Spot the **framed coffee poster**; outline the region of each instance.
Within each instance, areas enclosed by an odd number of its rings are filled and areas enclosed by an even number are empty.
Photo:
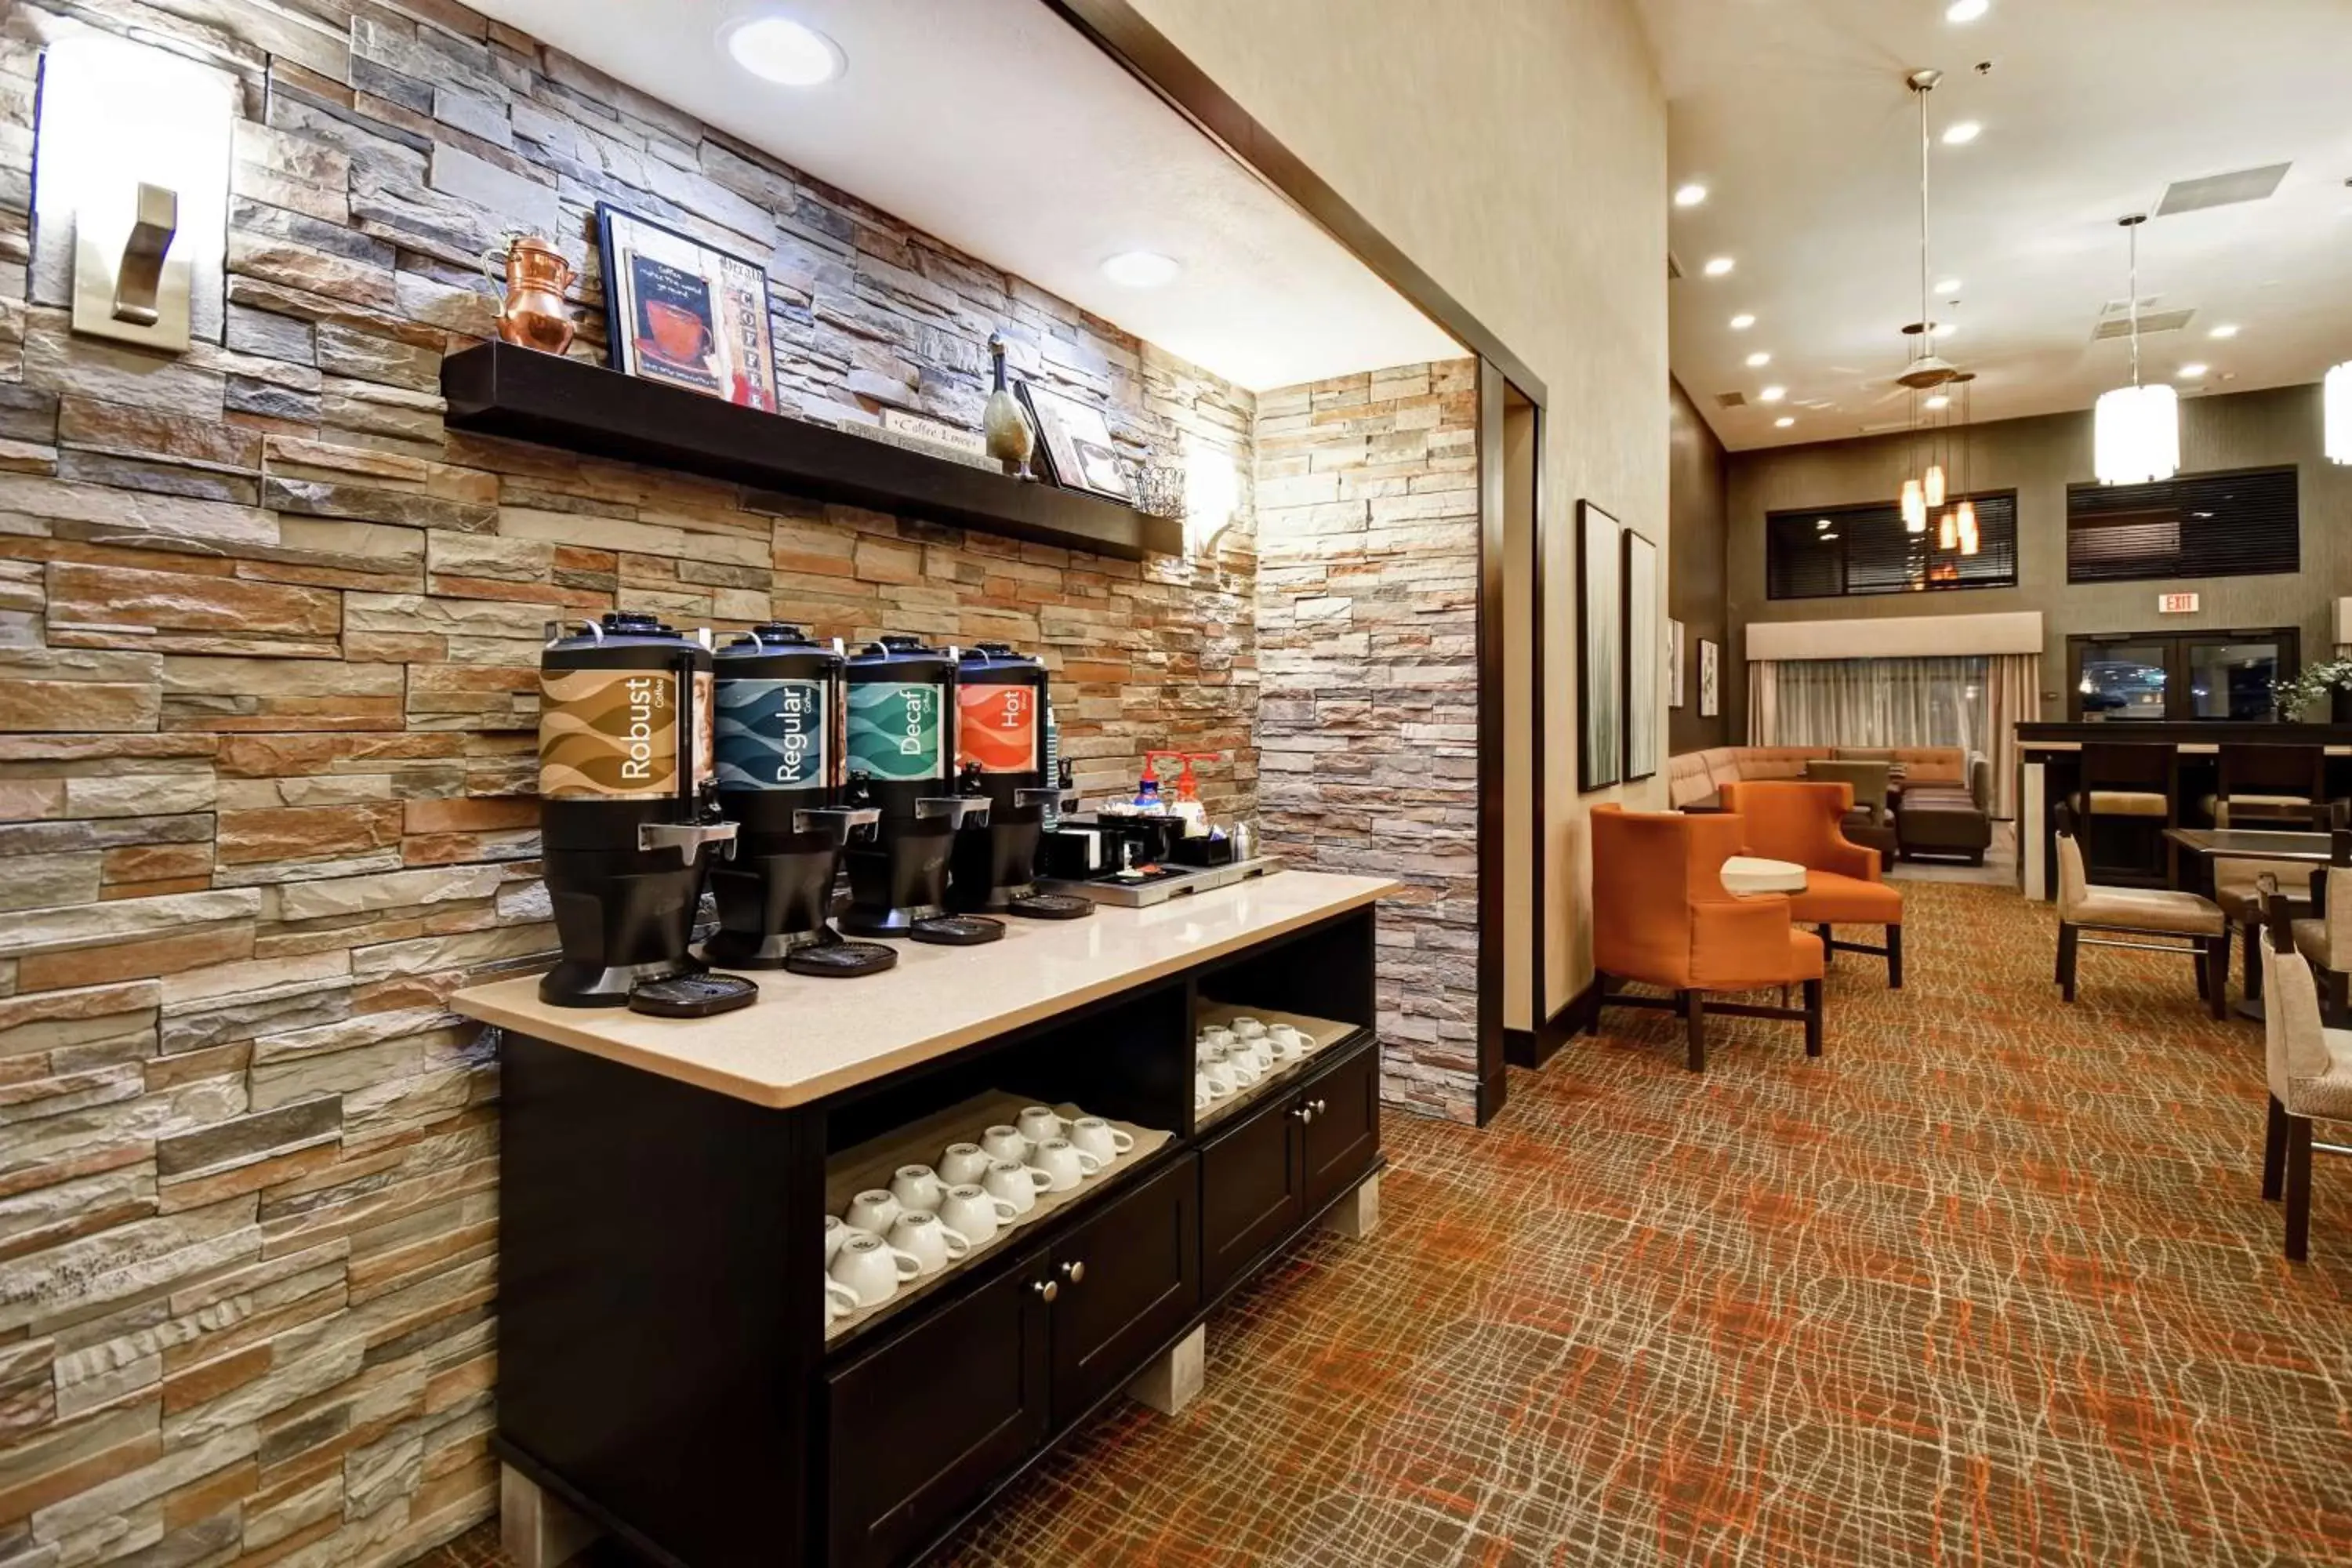
[[[1610,514],[1587,500],[1579,501],[1580,557],[1580,663],[1579,775],[1581,793],[1614,785],[1623,780],[1624,750],[1623,623],[1622,524]]]
[[[1055,481],[1064,488],[1088,490],[1131,505],[1135,500],[1134,484],[1125,460],[1119,455],[1101,410],[1094,406],[1025,381],[1018,384],[1017,395],[1028,409],[1041,439]]]
[[[675,385],[749,407],[775,412],[779,406],[765,273],[761,266],[610,205],[600,203],[597,210],[613,367],[631,375]]]

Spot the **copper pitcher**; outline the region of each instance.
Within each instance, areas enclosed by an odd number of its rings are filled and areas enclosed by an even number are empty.
[[[575,279],[572,267],[551,244],[527,234],[513,238],[505,258],[506,299],[498,319],[499,337],[508,343],[557,354],[565,353],[577,329],[564,308],[564,294]]]

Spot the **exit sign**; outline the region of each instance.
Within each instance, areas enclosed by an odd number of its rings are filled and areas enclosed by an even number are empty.
[[[2157,607],[2159,614],[2196,613],[2200,608],[2200,596],[2196,592],[2183,593],[2168,593],[2159,595]]]

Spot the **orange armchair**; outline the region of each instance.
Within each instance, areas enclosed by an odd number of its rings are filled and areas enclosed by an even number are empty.
[[[1744,898],[1727,892],[1719,876],[1722,863],[1741,849],[1743,824],[1737,816],[1636,813],[1606,804],[1591,813],[1597,1002],[1587,1027],[1596,1033],[1601,1006],[1630,1005],[1670,1009],[1687,1019],[1687,1066],[1696,1072],[1705,1068],[1705,993],[1803,984],[1804,1005],[1801,1009],[1717,1003],[1718,1013],[1803,1021],[1808,1055],[1821,1055],[1822,945],[1812,934],[1793,929],[1789,900],[1777,895]],[[1669,988],[1669,998],[1615,993],[1613,983],[1634,982]]]
[[[1746,824],[1745,852],[1804,866],[1808,872],[1806,891],[1790,896],[1791,919],[1818,928],[1827,961],[1837,950],[1872,953],[1886,958],[1889,989],[1902,988],[1902,899],[1898,890],[1884,882],[1877,851],[1848,841],[1842,832],[1842,820],[1852,806],[1852,785],[1839,782],[1738,781],[1725,784],[1719,794],[1724,811],[1740,816]],[[1881,926],[1886,932],[1884,946],[1836,940],[1832,929],[1837,924]]]

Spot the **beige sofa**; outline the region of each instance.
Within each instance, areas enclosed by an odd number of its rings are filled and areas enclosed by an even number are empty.
[[[1990,760],[1958,747],[1900,747],[1893,748],[1736,746],[1683,754],[1669,759],[1669,804],[1678,808],[1715,796],[1724,783],[1738,780],[1803,778],[1805,763],[1813,760],[1885,761],[1904,764],[1903,804],[1896,816],[1896,833],[1903,854],[1959,855],[1979,862],[1990,837],[1991,776]]]

